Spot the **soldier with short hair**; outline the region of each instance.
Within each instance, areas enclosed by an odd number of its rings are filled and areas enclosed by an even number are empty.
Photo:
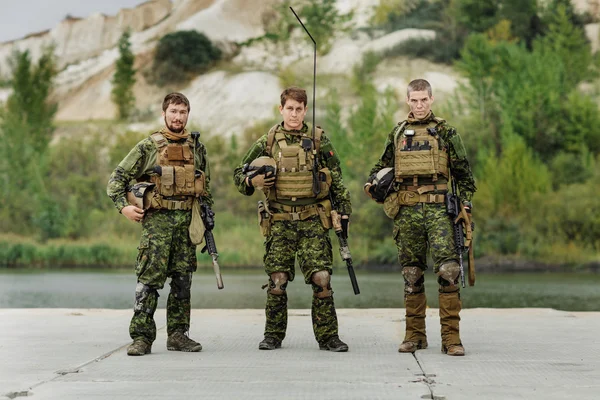
[[[148,354],[156,337],[156,325],[153,317],[159,297],[158,290],[162,289],[167,278],[171,277],[170,290],[167,302],[167,349],[173,351],[196,352],[201,350],[202,346],[188,336],[190,322],[192,273],[197,269],[196,247],[201,241],[202,224],[199,215],[192,216],[198,209],[194,203],[200,202],[211,207],[213,203],[209,188],[210,172],[205,147],[185,129],[188,119],[190,108],[189,100],[181,93],[170,93],[164,99],[162,107],[165,127],[139,142],[119,164],[110,177],[106,191],[118,210],[128,219],[143,224],[136,266],[137,284],[135,294],[134,312],[129,330],[133,343],[126,349],[129,356],[139,356]],[[129,188],[130,181],[137,181],[133,188]]]
[[[459,335],[459,326],[461,305],[459,280],[460,270],[453,232],[453,222],[447,212],[445,200],[451,178],[456,182],[463,207],[470,213],[472,196],[476,189],[474,180],[462,140],[457,131],[444,120],[435,116],[430,108],[434,100],[431,85],[426,80],[417,79],[410,82],[407,89],[407,102],[411,110],[406,119],[398,124],[387,137],[383,153],[370,173],[370,177],[364,188],[367,195],[383,203],[386,215],[394,220],[393,236],[398,250],[398,256],[405,284],[406,329],[404,340],[399,348],[399,352],[411,352],[428,347],[425,320],[427,303],[424,284],[424,272],[427,268],[426,253],[430,249],[439,285],[439,308],[441,327],[442,351],[455,357],[466,354]],[[384,181],[388,183],[388,188],[377,187]]]
[[[346,233],[351,212],[350,196],[343,183],[338,155],[329,139],[319,127],[315,127],[314,135],[303,119],[308,109],[306,91],[297,87],[291,87],[284,90],[281,95],[279,109],[284,121],[274,126],[250,148],[234,172],[234,182],[240,193],[250,196],[258,189],[264,192],[266,201],[259,203],[261,233],[265,236],[264,268],[269,278],[265,313],[266,317],[264,340],[259,343],[259,350],[270,350],[279,348],[286,335],[287,321],[287,284],[295,278],[295,260],[297,259],[306,284],[310,284],[313,290],[312,313],[313,330],[320,349],[338,352],[348,351],[348,346],[339,339],[338,324],[330,281],[332,271],[332,246],[329,236],[329,230],[332,226],[331,214],[333,205],[342,217],[341,221]]]

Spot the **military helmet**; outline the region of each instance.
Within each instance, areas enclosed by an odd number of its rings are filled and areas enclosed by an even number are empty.
[[[247,175],[251,175],[262,167],[264,166],[268,169],[272,170],[275,176],[277,172],[277,164],[275,160],[271,157],[267,156],[261,156],[252,161],[245,170]]]
[[[130,187],[127,193],[127,199],[130,204],[135,206],[144,210],[148,209],[150,206],[150,194],[155,187],[155,183],[143,182],[139,182]]]
[[[372,182],[372,186],[370,191],[374,199],[378,202],[383,202],[392,189],[391,187],[394,183],[395,177],[393,168],[382,168],[376,175]]]

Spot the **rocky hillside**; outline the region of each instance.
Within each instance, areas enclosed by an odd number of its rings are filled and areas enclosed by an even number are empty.
[[[264,42],[241,48],[237,44],[264,35],[263,17],[277,0],[150,0],[132,9],[124,9],[114,16],[96,14],[84,19],[67,18],[51,30],[31,35],[23,39],[0,44],[0,73],[8,73],[7,58],[14,49],[29,50],[35,59],[46,45],[54,44],[61,71],[57,78],[55,96],[59,103],[58,120],[69,121],[81,121],[93,119],[109,119],[115,117],[115,109],[110,100],[111,79],[118,54],[116,44],[123,31],[129,27],[132,31],[132,47],[136,57],[136,67],[140,72],[150,68],[156,43],[162,36],[173,31],[194,29],[204,33],[231,57],[206,74],[199,76],[183,87],[160,88],[147,81],[142,72],[138,73],[135,91],[138,109],[151,115],[160,116],[160,101],[167,90],[180,90],[190,97],[192,104],[191,120],[204,129],[228,135],[241,131],[245,126],[273,116],[282,84],[281,76],[287,71],[310,76],[312,71],[312,48],[302,40],[293,41],[285,50]],[[350,73],[354,65],[362,60],[362,55],[368,51],[382,52],[411,37],[432,37],[434,31],[407,29],[376,38],[355,32],[336,37],[331,52],[318,59],[318,74],[344,76]],[[458,76],[449,67],[436,65],[420,60],[397,60],[394,64],[382,63],[377,74],[377,83],[382,89],[389,85],[401,91],[408,81],[418,75],[431,81],[439,98],[456,89]],[[366,24],[378,0],[337,0],[337,6],[343,13],[354,10],[353,28],[358,28]],[[597,44],[598,28],[597,24],[587,30]],[[320,80],[319,97],[326,93],[326,86]],[[578,0],[579,6],[584,7],[593,1]],[[8,95],[7,91],[0,90],[0,101]]]

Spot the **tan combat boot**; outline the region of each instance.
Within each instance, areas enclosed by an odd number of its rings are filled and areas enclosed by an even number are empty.
[[[428,345],[426,335],[426,327],[425,323],[426,309],[426,296],[424,292],[423,293],[409,294],[405,294],[406,321],[405,338],[397,351],[405,353],[412,353],[419,349],[426,349]]]
[[[439,293],[439,309],[441,328],[442,348],[442,352],[452,356],[465,356],[465,350],[461,342],[459,331],[459,324],[460,318],[459,314],[462,307],[459,292],[446,293]]]
[[[127,349],[127,354],[130,356],[143,356],[143,355],[151,353],[151,344],[141,339],[135,339],[132,344],[129,345]]]

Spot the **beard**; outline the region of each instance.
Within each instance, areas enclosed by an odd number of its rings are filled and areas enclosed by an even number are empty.
[[[185,124],[181,124],[183,125],[179,128],[175,128],[172,124],[171,126],[167,121],[165,116],[164,120],[165,124],[167,127],[171,132],[179,134],[180,133],[185,129]]]

